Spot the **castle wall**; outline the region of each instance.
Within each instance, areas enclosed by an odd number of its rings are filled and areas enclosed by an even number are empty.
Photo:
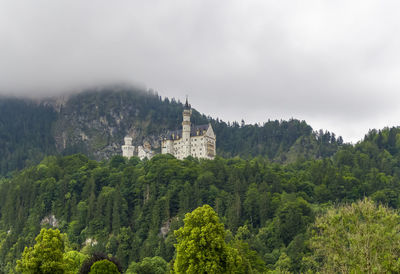
[[[151,159],[153,156],[153,152],[150,150],[145,149],[143,146],[138,146],[138,156],[142,161],[145,158]]]
[[[123,145],[122,148],[122,156],[125,157],[129,158],[133,157],[134,153],[134,151],[135,147],[131,145]]]
[[[173,140],[163,140],[161,146],[161,154],[170,154],[174,155],[174,144]]]
[[[186,100],[185,108],[183,112],[182,131],[182,137],[176,140],[174,134],[172,134],[172,140],[162,140],[161,145],[161,153],[164,154],[168,153],[174,155],[178,159],[183,159],[189,156],[192,156],[198,158],[210,159],[214,159],[216,152],[216,138],[210,123],[208,127],[206,133],[204,127],[199,127],[195,133],[194,132],[195,136],[191,136],[191,126],[190,117],[192,113],[190,106]]]
[[[173,155],[178,159],[183,159],[189,156],[192,156],[196,158],[210,159],[214,159],[215,155],[215,139],[211,137],[204,135],[194,136],[190,137],[190,153],[187,153],[187,144],[186,140],[181,139],[175,140],[171,140],[163,141],[162,150],[163,154],[169,153]],[[173,142],[173,149],[171,152],[167,152],[167,141]]]

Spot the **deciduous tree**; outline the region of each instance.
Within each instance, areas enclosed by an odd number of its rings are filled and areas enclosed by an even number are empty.
[[[128,269],[126,273],[129,274],[164,274],[168,272],[168,263],[162,258],[157,256],[155,257],[148,257],[144,258],[141,262],[135,263],[137,262],[132,262]]]
[[[44,273],[52,274],[65,273],[65,265],[63,257],[64,252],[64,248],[65,248],[61,233],[58,229],[42,229],[39,235],[35,238],[36,244],[32,247],[26,247],[22,255],[22,259],[17,261],[17,271],[24,273]]]
[[[196,209],[191,213],[187,213],[184,220],[185,225],[175,232],[177,239],[176,249],[177,253],[174,265],[174,271],[177,273],[231,273],[235,272],[242,261],[237,250],[226,244],[225,239],[225,231],[223,226],[214,210],[209,205],[205,205]]]
[[[356,203],[331,209],[324,215],[316,219],[314,226],[313,236],[309,242],[314,254],[311,256],[302,260],[311,266],[312,271],[320,271],[324,273],[398,273],[400,269],[400,217],[396,212],[381,205],[378,206],[369,199],[365,199]]]

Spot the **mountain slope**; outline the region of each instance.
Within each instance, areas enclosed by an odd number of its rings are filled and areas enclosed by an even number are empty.
[[[29,100],[6,98],[0,99],[0,174],[5,174],[10,171],[23,168],[23,167],[37,163],[46,155],[52,154],[56,153],[55,144],[52,131],[52,127],[55,123],[57,119],[57,113],[52,107],[42,104],[38,104]]]
[[[116,86],[110,86],[97,89],[89,90],[78,94],[62,97],[33,101],[17,99],[1,99],[2,126],[0,130],[1,153],[0,158],[2,174],[21,168],[32,163],[38,163],[42,156],[57,153],[67,155],[75,153],[83,153],[96,160],[105,159],[117,154],[121,154],[121,146],[125,135],[133,136],[133,145],[141,145],[144,141],[149,142],[156,151],[160,150],[159,136],[169,130],[181,127],[181,121],[183,105],[175,100],[163,99],[155,93],[132,87]],[[308,159],[331,156],[342,143],[341,139],[336,140],[333,134],[326,132],[315,133],[306,122],[293,119],[288,121],[269,121],[262,125],[240,125],[236,122],[230,124],[202,115],[194,109],[191,121],[195,124],[211,123],[217,136],[217,154],[226,157],[240,156],[246,158],[258,156],[267,157],[271,160],[282,162],[294,161],[300,158]],[[9,164],[9,159],[15,159],[16,164]],[[12,154],[17,151],[25,155]],[[25,148],[28,143],[29,147]]]
[[[257,252],[269,270],[279,269],[282,256],[291,258],[286,265],[292,273],[302,273],[303,257],[309,252],[306,244],[310,234],[306,233],[316,214],[323,212],[329,204],[352,202],[367,197],[396,209],[400,208],[400,128],[388,128],[381,131],[371,131],[362,142],[355,145],[343,145],[333,157],[288,164],[273,163],[260,157],[249,160],[234,158],[226,159],[219,157],[212,161],[201,161],[191,158],[180,161],[169,155],[158,155],[149,161],[140,161],[135,156],[128,161],[120,156],[114,156],[108,161],[96,162],[81,154],[62,157],[51,156],[44,159],[40,164],[15,173],[9,178],[0,179],[0,272],[10,273],[25,247],[31,245],[40,228],[55,226],[68,235],[69,242],[74,249],[88,253],[99,251],[117,256],[125,269],[133,261],[139,261],[146,257],[160,256],[169,261],[173,259],[175,238],[173,231],[182,225],[183,215],[206,203],[214,208],[234,237],[243,237],[251,249]],[[307,137],[299,139],[292,148],[303,147]]]

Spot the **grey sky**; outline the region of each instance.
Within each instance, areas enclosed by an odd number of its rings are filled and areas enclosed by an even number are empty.
[[[188,93],[193,106],[201,112],[227,120],[244,120],[249,123],[291,118],[305,119],[315,129],[324,128],[343,136],[346,141],[359,141],[369,129],[400,124],[400,52],[400,1],[348,1],[341,0],[329,1],[225,0],[117,1],[63,0],[0,0],[0,93],[35,94],[55,94],[80,87],[120,81],[142,84],[157,91],[162,95],[183,100]]]

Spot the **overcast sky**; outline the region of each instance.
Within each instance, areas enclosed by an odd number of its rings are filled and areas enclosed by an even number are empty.
[[[85,86],[120,82],[141,84],[158,91],[160,95],[182,100],[188,94],[193,107],[203,113],[228,121],[245,119],[246,123],[263,122],[269,119],[303,118],[315,129],[323,128],[343,136],[346,141],[357,142],[371,129],[400,124],[400,1],[340,0],[331,1],[237,0],[162,0],[158,1],[60,0],[0,0],[0,93],[25,94],[55,94]]]

